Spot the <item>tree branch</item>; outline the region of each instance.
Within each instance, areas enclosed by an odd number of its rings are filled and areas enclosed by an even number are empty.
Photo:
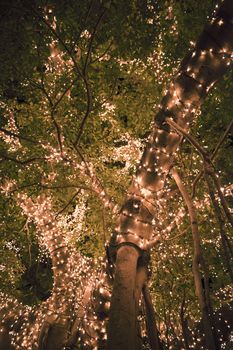
[[[24,160],[20,160],[16,158],[14,158],[6,154],[4,154],[0,153],[0,156],[3,160],[10,161],[17,163],[21,165],[26,165],[34,162],[41,161],[46,161],[46,158],[40,157],[35,157]]]
[[[226,200],[221,189],[221,185],[219,179],[215,173],[213,165],[211,159],[207,153],[201,145],[190,135],[183,129],[173,121],[171,119],[167,118],[166,122],[170,125],[178,132],[188,139],[191,144],[196,148],[202,157],[204,162],[204,172],[205,172],[211,176],[213,180],[219,196],[222,205],[226,216],[233,228],[233,218],[230,211]],[[217,148],[218,149],[219,148],[223,141],[219,140],[222,141],[218,143]],[[217,151],[213,153],[216,155]]]
[[[229,245],[228,244],[228,238],[225,232],[224,225],[225,227],[224,219],[223,221],[221,209],[215,197],[214,191],[213,191],[209,177],[205,173],[205,176],[209,191],[209,193],[212,203],[217,220],[219,225],[219,229],[221,241],[224,252],[224,259],[226,266],[227,270],[229,273],[231,280],[232,283],[233,281],[233,271],[231,265],[232,267],[232,250],[231,250]]]
[[[195,138],[194,138],[189,134],[181,127],[170,118],[166,118],[166,123],[170,125],[173,129],[186,138],[197,150],[204,160],[208,160],[209,162],[209,158],[208,155],[203,147],[197,142]]]
[[[233,124],[233,118],[227,127],[224,133],[221,137],[212,154],[210,157],[211,161],[213,161],[217,154],[221,146],[224,142],[227,137],[229,132],[231,131]],[[204,174],[204,170],[202,170],[197,176],[194,181],[193,184],[192,189],[192,193],[191,197],[194,198],[195,194],[195,189],[198,182]]]
[[[29,138],[25,136],[20,135],[13,132],[5,129],[1,127],[0,126],[0,131],[1,131],[7,135],[11,136],[20,140],[23,140],[34,144],[38,144],[40,143],[36,141]]]
[[[205,333],[206,339],[209,349],[216,350],[215,335],[213,329],[212,318],[211,320],[210,314],[212,317],[212,309],[210,303],[208,280],[208,273],[206,265],[202,254],[201,247],[201,240],[198,228],[196,210],[191,198],[182,182],[180,177],[177,171],[173,168],[171,172],[175,181],[177,185],[188,209],[190,220],[192,232],[194,252],[193,259],[193,273],[196,292],[200,306],[202,314]],[[200,266],[202,267],[203,271],[204,278],[205,284],[205,288],[203,291],[202,284]]]
[[[119,210],[118,205],[114,203],[112,199],[107,194],[101,182],[97,177],[95,173],[89,168],[88,164],[85,159],[81,152],[77,146],[74,146],[75,149],[79,156],[83,162],[86,170],[85,172],[90,178],[93,191],[97,193],[103,202],[104,206],[110,209],[114,216]]]
[[[63,213],[66,209],[72,202],[79,193],[80,193],[81,189],[80,189],[76,192],[75,193],[63,208],[59,211],[58,212],[55,216],[56,219],[61,213]]]

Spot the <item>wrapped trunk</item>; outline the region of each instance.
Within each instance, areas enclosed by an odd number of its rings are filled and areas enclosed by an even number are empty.
[[[136,306],[133,307],[133,303],[128,301],[133,294],[134,282],[136,274],[136,261],[138,256],[137,249],[148,250],[154,243],[152,220],[155,216],[157,203],[161,198],[166,177],[170,169],[173,157],[179,146],[181,138],[172,128],[169,124],[170,119],[187,131],[190,124],[194,119],[196,113],[210,89],[227,71],[232,60],[233,42],[233,7],[232,0],[224,0],[214,17],[202,32],[195,46],[182,61],[178,73],[170,85],[166,94],[162,100],[155,118],[152,131],[133,180],[128,190],[127,197],[121,209],[116,223],[116,227],[111,240],[109,249],[116,257],[116,274],[112,300],[108,334],[109,350],[118,349],[135,349],[134,338],[131,332],[135,332],[134,321]],[[127,315],[128,321],[123,325],[119,316],[118,305],[120,305],[122,316]],[[126,269],[129,277],[127,282],[126,275],[121,273]],[[123,299],[124,291],[128,291],[128,297]],[[125,252],[124,259],[121,257],[123,249]],[[118,329],[116,337],[114,328]],[[124,250],[121,245],[126,245]],[[121,249],[115,249],[120,245]],[[127,333],[126,327],[128,327],[128,338]],[[121,345],[119,348],[119,340]]]

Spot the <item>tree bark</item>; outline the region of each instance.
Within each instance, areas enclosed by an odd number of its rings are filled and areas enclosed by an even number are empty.
[[[134,293],[135,297],[136,313],[136,318],[139,314],[140,308],[139,304],[141,299],[144,286],[148,278],[147,261],[143,256],[141,256],[138,261],[137,271],[136,272],[135,289]],[[139,321],[137,321],[136,345],[136,347],[138,350],[142,349],[142,342],[141,331]]]
[[[159,338],[159,332],[156,323],[154,310],[153,305],[148,286],[146,283],[143,289],[143,294],[145,305],[146,315],[146,319],[147,329],[149,341],[151,348],[151,350],[163,350],[163,347],[161,342]]]
[[[133,246],[124,245],[124,246],[119,247],[117,254],[116,265],[116,271],[111,302],[110,313],[110,320],[108,326],[108,331],[107,350],[137,350],[136,345],[137,347],[136,337],[137,329],[136,314],[137,312],[135,295],[136,269],[139,256],[139,250]]]
[[[0,332],[0,350],[15,350],[15,345],[14,347],[11,343],[11,337],[9,333],[11,329],[10,330],[10,326],[3,325],[1,328],[2,328]]]
[[[63,349],[64,341],[67,337],[67,324],[66,320],[62,320],[64,321],[64,325],[62,325],[62,321],[60,319],[59,322],[50,324],[46,322],[45,321],[43,325],[40,333],[39,344],[39,350],[59,350]]]

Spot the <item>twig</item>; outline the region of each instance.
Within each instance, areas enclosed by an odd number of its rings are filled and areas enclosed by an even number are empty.
[[[20,231],[24,231],[24,230],[26,231],[26,235],[28,244],[29,262],[30,267],[32,262],[31,246],[31,241],[30,236],[29,225],[28,227],[29,223],[29,220],[28,217],[23,227]]]
[[[211,160],[213,160],[217,154],[218,151],[225,140],[228,134],[231,130],[233,126],[233,118],[227,127],[224,133],[220,139],[213,152],[211,156]]]
[[[44,17],[37,12],[33,7],[29,5],[32,10],[36,15],[48,28],[52,33],[54,36],[61,44],[67,53],[70,57],[72,61],[76,71],[79,77],[81,77],[84,83],[86,91],[87,99],[87,106],[86,110],[85,115],[82,121],[76,138],[75,143],[76,144],[78,143],[82,133],[85,122],[89,115],[91,110],[92,101],[90,88],[88,80],[86,75],[85,72],[83,73],[78,65],[78,64],[72,51],[66,44],[57,32]],[[47,93],[47,98],[51,100]],[[46,89],[44,92],[46,93]]]
[[[23,160],[19,160],[16,158],[14,158],[8,155],[4,154],[1,154],[0,152],[0,156],[3,160],[10,161],[17,163],[21,165],[24,165],[32,163],[38,161],[46,161],[46,159],[42,157],[34,157],[29,159]]]
[[[62,100],[66,94],[71,88],[78,80],[80,78],[78,78],[74,79],[71,83],[71,84],[68,85],[67,88],[65,88],[61,95],[58,99],[53,105],[52,110],[52,112],[54,112],[59,104]]]
[[[77,38],[73,44],[71,48],[71,50],[73,50],[77,44],[79,39],[80,39],[81,34],[84,29],[85,26],[90,13],[93,5],[94,4],[94,0],[92,0],[89,7],[88,8],[87,13],[84,20],[82,27],[81,27],[78,35]]]
[[[30,6],[28,3],[28,5],[35,14],[48,28],[52,33],[57,40],[61,43],[65,50],[68,54],[72,60],[72,61],[79,76],[83,78],[83,75],[81,70],[78,65],[76,60],[72,52],[60,36],[57,32],[50,24],[41,14],[37,12],[33,6]]]
[[[56,129],[58,142],[60,150],[61,155],[63,158],[63,148],[61,134],[61,129],[54,116],[54,111],[52,111],[51,116],[51,118]]]
[[[107,9],[105,8],[104,10],[99,17],[95,25],[92,33],[91,36],[88,48],[88,50],[84,65],[83,71],[84,75],[86,75],[86,71],[87,69],[88,63],[91,53],[91,51],[95,35],[97,31],[99,25],[102,19],[105,14]]]
[[[14,189],[8,192],[11,194],[18,191],[24,190],[25,188],[29,188],[35,186],[41,187],[42,188],[46,190],[53,190],[62,189],[75,188],[79,188],[85,190],[94,192],[91,188],[83,185],[75,184],[63,184],[51,186],[47,185],[43,185],[42,183],[34,182],[36,183],[32,183],[25,185],[19,186]]]
[[[7,135],[11,136],[20,140],[24,140],[31,143],[35,144],[39,144],[40,143],[36,141],[29,138],[25,136],[20,135],[12,132],[12,131],[7,130],[1,127],[0,126],[0,131],[1,131]]]
[[[178,234],[173,237],[167,238],[164,240],[169,241],[170,241],[178,238],[186,234],[188,229],[188,228],[182,231],[182,232]]]
[[[88,83],[87,70],[88,63],[91,53],[92,46],[97,29],[106,11],[106,8],[101,14],[98,19],[91,35],[90,41],[89,43],[88,50],[84,64],[83,73],[83,79],[85,84],[87,97],[87,106],[86,111],[79,128],[74,145],[77,145],[83,132],[84,126],[86,121],[90,114],[92,107],[92,95],[89,82]]]
[[[87,99],[87,105],[85,114],[82,120],[75,140],[74,143],[75,146],[78,145],[81,135],[82,135],[85,123],[90,114],[92,106],[92,97],[89,83],[86,76],[84,76],[83,79],[85,83]]]
[[[64,212],[66,208],[70,205],[77,195],[80,193],[81,189],[80,189],[76,192],[75,193],[63,208],[55,215],[55,219],[63,212]]]
[[[83,73],[82,71],[78,65],[78,64],[72,51],[66,44],[61,37],[57,32],[43,16],[36,11],[33,7],[29,5],[32,10],[41,21],[47,26],[54,36],[61,44],[67,53],[70,57],[73,63],[77,73],[79,77],[81,77],[84,83],[86,91],[87,99],[87,104],[86,111],[79,128],[76,139],[74,142],[75,145],[77,145],[82,134],[85,123],[91,111],[92,105],[92,96],[89,82],[86,73],[87,66],[89,58],[94,37],[97,30],[99,24],[105,13],[106,9],[103,12],[99,18],[93,31],[89,46],[88,51],[84,65]],[[47,93],[46,97],[50,99],[49,95]],[[46,89],[45,92],[46,94]]]
[[[188,329],[187,325],[185,321],[186,320],[185,316],[186,308],[185,304],[186,302],[186,297],[185,288],[184,290],[183,297],[182,299],[180,311],[180,316],[182,332],[184,341],[185,350],[189,350],[190,349],[188,339],[189,335],[188,333]]]
[[[103,57],[106,55],[106,54],[110,49],[113,43],[113,41],[111,41],[107,48],[106,48],[102,54],[95,59],[90,62],[92,64],[98,61]]]

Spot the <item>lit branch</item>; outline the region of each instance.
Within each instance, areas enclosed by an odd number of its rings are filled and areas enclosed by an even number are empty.
[[[203,158],[204,160],[209,161],[208,155],[207,154],[204,148],[198,143],[194,137],[193,137],[181,127],[170,118],[168,118],[167,117],[166,122],[180,134],[186,138],[197,150]]]
[[[34,144],[38,144],[40,143],[32,139],[22,135],[14,133],[14,132],[7,130],[1,127],[0,126],[0,131],[6,134],[7,135],[11,136],[20,140],[23,140]]]
[[[100,15],[93,29],[90,39],[88,47],[88,49],[84,65],[83,71],[84,75],[86,75],[88,63],[90,60],[91,52],[94,39],[97,32],[97,30],[105,14],[107,9],[105,8],[103,12]]]
[[[79,129],[76,139],[74,143],[76,145],[77,145],[81,136],[85,122],[89,115],[91,110],[92,103],[92,99],[90,87],[86,74],[85,69],[83,73],[78,64],[75,57],[75,56],[72,51],[66,44],[61,37],[49,22],[32,7],[31,8],[32,10],[41,21],[46,25],[53,35],[61,44],[71,59],[74,65],[76,71],[79,77],[81,77],[84,83],[86,91],[87,99],[87,105],[85,114],[80,126]],[[101,16],[100,20],[103,17]],[[49,99],[50,100],[49,96],[47,96]]]
[[[80,189],[76,192],[75,193],[63,208],[60,210],[59,211],[56,215],[55,218],[56,218],[67,209],[67,208],[73,201],[78,195],[80,193],[81,189]]]
[[[4,154],[0,153],[0,158],[1,156],[2,160],[15,162],[16,163],[21,165],[25,165],[36,162],[45,161],[46,161],[46,158],[40,157],[35,157],[24,160],[20,160],[16,158],[14,158],[5,153]]]
[[[169,119],[168,118],[167,123],[170,125],[177,131],[181,134],[195,147],[202,157],[204,162],[204,172],[205,172],[212,177],[220,199],[222,205],[226,216],[233,227],[233,218],[230,212],[227,201],[226,200],[221,189],[221,186],[220,181],[216,174],[210,157],[204,149],[197,141],[196,139],[189,134],[182,128],[173,121]]]
[[[79,149],[79,147],[75,146],[74,146],[77,153],[81,159],[84,165],[83,172],[86,175],[90,178],[92,190],[98,194],[101,200],[102,200],[105,207],[110,209],[115,216],[118,211],[119,211],[118,205],[115,203],[113,201],[108,195],[105,190],[99,179],[97,177],[94,170],[92,165],[87,162]]]
[[[98,19],[91,35],[91,36],[86,57],[83,70],[83,79],[86,87],[87,99],[87,106],[86,111],[81,123],[75,140],[74,143],[75,146],[78,145],[80,139],[83,132],[84,126],[86,121],[90,114],[92,107],[92,94],[88,80],[87,72],[88,62],[90,59],[91,51],[93,43],[94,38],[96,34],[98,27],[106,11],[106,8],[101,14]]]
[[[221,137],[212,154],[210,157],[210,160],[213,161],[217,154],[220,148],[226,139],[228,135],[232,128],[233,124],[233,118],[227,127],[224,133]],[[204,174],[204,170],[202,170],[197,176],[194,181],[193,183],[192,190],[192,199],[195,195],[195,189],[198,182]]]
[[[202,253],[201,244],[201,239],[199,233],[198,227],[196,210],[191,198],[181,180],[179,175],[177,171],[173,168],[171,172],[175,181],[177,185],[188,209],[190,220],[192,232],[193,244],[194,251],[193,260],[193,273],[196,292],[200,306],[202,314],[207,343],[210,349],[216,349],[215,342],[215,335],[213,330],[211,318],[212,314],[209,296],[209,290],[208,285],[209,281],[206,264],[203,257]],[[203,269],[205,285],[205,290],[203,289],[202,284],[202,277],[200,267]]]

